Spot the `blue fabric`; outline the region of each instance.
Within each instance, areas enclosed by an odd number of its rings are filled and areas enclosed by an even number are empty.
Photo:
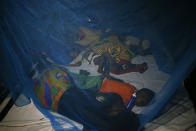
[[[52,103],[51,90],[51,89],[48,84],[48,83],[45,82],[45,84],[44,82],[45,86],[44,93],[45,91],[44,97],[48,106],[51,107]]]
[[[160,111],[182,83],[186,77],[195,66],[196,52],[195,36],[196,27],[193,13],[195,8],[191,2],[171,1],[141,0],[143,1],[133,0],[54,0],[25,0],[1,0],[0,3],[0,56],[0,67],[1,71],[0,75],[2,76],[7,87],[12,91],[13,95],[23,93],[29,98],[34,97],[32,93],[33,83],[32,79],[29,78],[29,73],[35,61],[36,55],[41,51],[45,52],[56,64],[65,65],[71,62],[72,58],[69,52],[72,50],[80,50],[84,49],[80,45],[72,44],[77,38],[78,29],[80,26],[84,26],[96,29],[109,29],[120,35],[129,34],[140,38],[143,40],[147,39],[152,43],[151,45],[152,53],[160,70],[170,74],[171,76],[160,92],[153,101],[157,103],[145,110],[145,114],[141,116],[140,115],[141,129],[144,124],[158,115]],[[38,107],[51,121],[54,129],[59,130],[63,130],[60,122],[56,121],[58,117],[53,115],[45,109],[38,106]],[[39,68],[46,68],[50,65],[46,62],[44,60]],[[72,130],[78,130],[75,126]],[[22,99],[21,103],[25,103]],[[40,61],[42,59],[40,55]],[[37,104],[40,102],[34,102]]]

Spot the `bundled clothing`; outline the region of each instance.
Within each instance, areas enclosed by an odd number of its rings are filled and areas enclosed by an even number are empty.
[[[98,65],[98,72],[104,74],[109,74],[110,72],[114,74],[118,75],[131,72],[138,72],[142,73],[146,71],[148,68],[147,63],[143,62],[145,63],[139,64],[133,64],[129,61],[121,59],[110,57],[112,56],[108,53],[106,53],[102,54],[102,55],[95,58],[94,61],[95,64]]]
[[[118,38],[118,36],[111,36],[107,37],[103,39],[92,45],[90,45],[91,50],[97,55],[101,55],[107,52],[113,57],[120,59],[126,60],[129,61],[134,57],[135,57],[135,54],[124,45],[122,43]]]

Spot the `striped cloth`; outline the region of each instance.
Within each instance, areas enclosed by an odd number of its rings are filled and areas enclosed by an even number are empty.
[[[61,97],[65,91],[69,88],[73,86],[69,77],[65,70],[62,69],[58,67],[53,67],[55,68],[51,68],[44,71],[43,72],[35,81],[35,85],[34,90],[35,95],[38,99],[43,105],[45,107],[49,109],[56,110],[58,109],[58,102]]]

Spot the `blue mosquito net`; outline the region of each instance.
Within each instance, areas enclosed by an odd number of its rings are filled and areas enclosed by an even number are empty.
[[[134,0],[48,0],[1,0],[0,5],[0,67],[1,71],[0,74],[6,86],[11,92],[13,98],[17,98],[16,105],[21,106],[34,102],[35,106],[50,120],[54,130],[123,130],[141,130],[146,123],[158,116],[175,92],[182,84],[184,80],[195,66],[196,51],[195,36],[195,21],[193,13],[194,9],[191,2],[144,0],[142,1]],[[83,127],[79,128],[74,122],[80,123]],[[69,125],[67,129],[65,125]]]

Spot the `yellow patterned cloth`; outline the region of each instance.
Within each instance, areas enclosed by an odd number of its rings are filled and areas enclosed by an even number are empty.
[[[125,60],[130,61],[135,55],[129,48],[122,44],[122,42],[117,38],[119,37],[112,35],[114,36],[110,36],[103,39],[94,44],[90,45],[90,49],[96,54],[98,55],[102,55],[104,53],[108,52],[112,57]]]

